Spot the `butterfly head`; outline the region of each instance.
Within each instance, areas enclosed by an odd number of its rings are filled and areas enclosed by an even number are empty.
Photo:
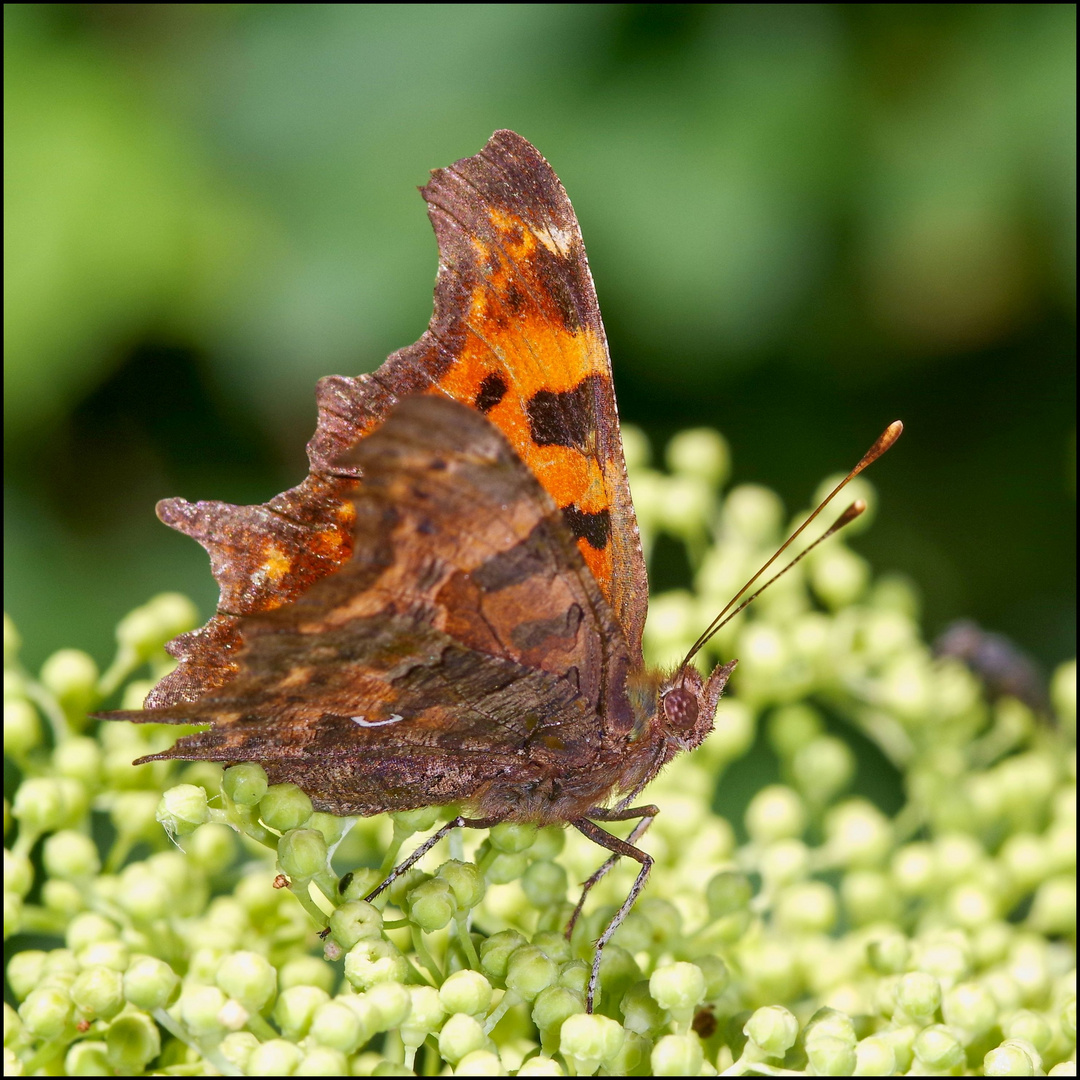
[[[660,685],[657,707],[653,722],[678,750],[691,750],[697,747],[712,730],[718,700],[736,664],[733,660],[729,664],[718,665],[706,680],[695,667],[688,664],[680,668]]]

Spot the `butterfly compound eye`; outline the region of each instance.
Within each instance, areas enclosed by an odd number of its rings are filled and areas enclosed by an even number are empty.
[[[685,688],[677,687],[668,692],[663,699],[663,708],[665,716],[671,725],[678,728],[688,728],[694,725],[698,717],[698,706],[696,696]]]

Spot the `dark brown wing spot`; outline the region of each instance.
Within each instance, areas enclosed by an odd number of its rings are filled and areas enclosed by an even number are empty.
[[[584,452],[591,452],[596,427],[594,405],[598,389],[596,382],[604,377],[590,374],[570,390],[559,392],[540,390],[525,403],[532,438],[537,445],[559,445],[574,448]]]
[[[483,379],[475,401],[475,407],[482,412],[486,413],[499,404],[507,392],[508,386],[503,376],[498,373],[491,373]]]
[[[472,572],[472,579],[483,592],[492,593],[520,583],[535,575],[546,575],[552,571],[552,552],[558,549],[558,539],[552,535],[550,522],[542,520],[535,526],[527,537],[512,547],[493,556]]]
[[[577,604],[572,604],[562,616],[547,619],[525,621],[514,627],[511,633],[512,642],[518,649],[529,650],[541,647],[552,638],[561,639],[571,639],[575,636],[584,617],[581,607]]]
[[[562,508],[563,518],[576,539],[585,539],[595,550],[603,550],[609,542],[611,529],[610,512],[606,509],[593,513],[584,512],[573,505]]]

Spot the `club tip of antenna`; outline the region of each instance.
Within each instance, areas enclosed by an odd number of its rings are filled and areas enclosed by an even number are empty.
[[[903,423],[898,420],[891,423],[878,438],[856,467],[851,475],[856,475],[884,454],[897,441],[903,430]]]
[[[864,513],[867,508],[867,503],[861,499],[855,499],[848,507],[838,519],[833,528],[834,530],[839,530]]]

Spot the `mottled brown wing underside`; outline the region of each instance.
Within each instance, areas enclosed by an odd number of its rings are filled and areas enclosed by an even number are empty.
[[[355,534],[353,558],[287,606],[239,620],[245,646],[237,659],[238,672],[226,685],[192,703],[112,716],[140,721],[211,724],[210,730],[185,737],[158,758],[259,761],[274,782],[291,781],[308,790],[319,809],[357,814],[473,799],[489,784],[501,781],[507,798],[543,777],[584,768],[600,753],[605,729],[601,719],[625,680],[628,658],[620,629],[554,504],[496,429],[477,411],[438,397],[415,396],[402,402],[379,429],[347,454],[347,463],[363,469],[364,483],[354,492]]]
[[[352,552],[354,495],[359,467],[342,465],[342,453],[381,424],[397,400],[417,392],[440,393],[482,411],[498,427],[553,498],[585,561],[616,614],[632,657],[639,663],[647,593],[645,570],[625,471],[605,336],[576,217],[555,172],[529,142],[509,131],[499,131],[479,154],[435,172],[423,191],[439,244],[440,261],[431,326],[416,344],[394,354],[374,374],[321,379],[317,392],[318,426],[308,448],[311,473],[302,484],[258,507],[167,499],[157,507],[160,518],[205,546],[221,591],[217,613],[206,626],[169,643],[179,665],[146,699],[148,709],[194,700],[234,678],[246,631],[238,618],[290,604],[347,560]]]

